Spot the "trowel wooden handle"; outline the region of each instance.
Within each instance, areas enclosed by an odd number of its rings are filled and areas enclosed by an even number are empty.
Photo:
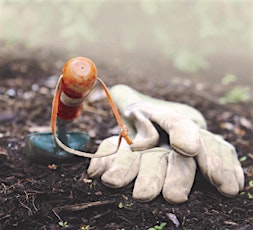
[[[61,148],[67,152],[80,156],[89,157],[94,158],[94,157],[98,158],[111,155],[116,153],[119,149],[121,143],[122,137],[126,140],[128,144],[132,143],[130,138],[128,136],[128,131],[127,127],[123,124],[116,106],[113,101],[110,95],[109,91],[104,83],[101,79],[97,78],[97,72],[95,64],[89,59],[84,57],[78,57],[69,60],[64,66],[62,73],[58,81],[52,105],[51,124],[52,133],[56,142]],[[82,103],[85,97],[90,91],[93,87],[96,81],[97,79],[104,90],[106,94],[121,131],[119,137],[118,144],[115,150],[109,153],[97,154],[88,153],[73,149],[67,146],[58,138],[57,133],[56,120],[57,117],[64,121],[73,120],[81,114],[82,110]]]
[[[59,92],[59,97],[58,110],[57,117],[63,120],[72,120],[76,118],[81,115],[82,109],[82,103],[85,97],[90,91],[94,86],[95,82],[97,78],[97,70],[95,65],[90,59],[83,57],[77,57],[69,60],[64,66],[62,72],[62,78],[60,83]]]

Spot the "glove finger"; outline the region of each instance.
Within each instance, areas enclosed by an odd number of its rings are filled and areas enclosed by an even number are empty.
[[[199,129],[197,125],[192,122],[191,120],[183,118],[180,117],[175,114],[175,118],[172,112],[166,116],[166,120],[162,121],[160,113],[154,113],[151,118],[151,119],[159,124],[169,135],[170,142],[170,146],[179,153],[186,156],[196,156],[200,141]]]
[[[168,159],[168,166],[164,185],[163,190],[163,195],[166,201],[170,202],[171,203],[180,203],[184,202],[188,200],[188,196],[191,190],[194,181],[196,170],[196,164],[194,158],[190,157],[186,157],[179,154],[174,151],[173,151],[169,154]]]
[[[157,131],[149,119],[145,117],[142,113],[135,109],[135,103],[134,105],[128,106],[124,114],[129,119],[133,120],[136,130],[136,134],[134,139],[133,140],[133,144],[131,145],[131,149],[135,151],[139,151],[151,148],[157,145],[159,139],[159,135]]]
[[[87,171],[88,174],[91,178],[100,176],[106,171],[107,171],[110,166],[114,160],[116,154],[110,156],[99,158],[93,158],[90,160],[90,164]],[[102,142],[98,148],[97,152],[94,154],[99,154],[109,152],[116,148],[118,139],[119,138],[115,136],[106,139]]]
[[[237,194],[243,188],[244,184],[244,176],[243,171],[240,165],[235,148],[230,144],[217,135],[215,135],[205,130],[200,130],[201,135],[202,139],[202,146],[200,151],[197,157],[198,163],[202,172],[211,183],[216,186],[220,193],[226,196],[233,196]]]
[[[168,126],[165,127],[165,129],[169,134],[170,142],[170,146],[179,153],[186,156],[195,156],[197,153],[198,148],[200,143],[200,139],[199,130],[198,126],[188,119],[185,119],[181,118],[183,119],[178,119],[176,120]]]
[[[237,195],[242,188],[243,190],[243,188],[242,184],[238,183],[238,178],[239,180],[241,179],[237,177],[237,173],[235,172],[231,172],[231,170],[224,170],[223,175],[223,179],[224,179],[222,184],[218,187],[217,188],[219,192],[225,196],[229,196],[228,197]],[[243,177],[244,179],[244,176]]]
[[[200,142],[199,129],[197,125],[191,120],[186,118],[172,110],[167,109],[165,110],[158,107],[155,110],[152,106],[145,103],[137,103],[131,105],[127,107],[124,114],[127,118],[132,119],[135,123],[136,128],[137,132],[136,136],[131,147],[134,150],[142,150],[154,147],[158,143],[159,139],[159,134],[155,128],[151,121],[155,122],[169,134],[170,142],[170,146],[178,152],[184,155],[189,156],[193,156],[197,154],[198,147]]]
[[[215,139],[219,145],[220,149],[219,147],[220,152],[219,153],[223,163],[223,176],[222,174],[223,181],[222,185],[218,188],[219,192],[226,196],[234,196],[238,194],[240,190],[242,190],[244,186],[244,175],[243,170],[238,159],[236,151],[234,147],[229,143],[224,140],[224,139],[217,135],[214,135]]]
[[[237,179],[239,186],[239,191],[243,190],[244,186],[245,178],[243,170],[241,166],[240,164],[240,166],[236,166],[235,169],[235,175]]]
[[[202,143],[198,154],[196,157],[196,159],[198,163],[198,165],[203,175],[207,178],[210,183],[217,187],[219,187],[223,182],[222,173],[223,175],[223,165],[221,159],[217,156],[211,153],[212,150],[209,148],[214,148],[209,145],[208,151],[205,145],[204,147]]]
[[[152,200],[159,195],[162,189],[166,172],[167,165],[167,161],[166,156],[170,150],[163,148],[154,148],[146,151],[142,153],[142,157],[139,172],[137,178],[135,182],[133,193],[133,198],[141,202],[147,202]]]
[[[132,152],[129,146],[125,146],[124,148],[121,147],[118,152],[113,162],[110,166],[108,170],[102,175],[101,179],[104,184],[109,187],[115,188],[119,188],[124,186],[130,183],[137,175],[139,169],[139,165],[141,154],[138,152]]]

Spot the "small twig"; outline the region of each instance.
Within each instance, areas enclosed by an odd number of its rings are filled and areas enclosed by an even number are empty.
[[[86,203],[84,203],[72,205],[59,206],[54,209],[55,210],[64,211],[62,210],[67,211],[78,211],[93,207],[100,206],[101,206],[114,203],[116,201],[110,200],[106,200],[108,201],[98,201]]]
[[[131,224],[133,222],[128,219],[122,216],[118,216],[118,218],[126,222]]]
[[[35,204],[35,197],[36,196],[32,195],[32,203],[35,210],[38,211],[38,209]]]
[[[90,218],[90,221],[92,221],[96,219],[100,218],[112,212],[109,210],[108,211],[101,213]]]
[[[19,202],[21,205],[22,206],[28,210],[28,216],[31,216],[33,213],[31,209],[32,208],[30,208],[26,205],[20,201]]]
[[[8,214],[4,216],[2,216],[0,217],[0,221],[10,217],[12,215]]]
[[[61,217],[58,215],[54,209],[52,209],[52,210],[54,214],[58,219],[60,221],[62,221]]]
[[[32,204],[34,208],[35,211],[38,211],[38,209],[35,205],[35,195],[31,193],[30,195],[27,191],[24,191],[26,198],[26,200],[29,200],[29,196],[32,195]]]

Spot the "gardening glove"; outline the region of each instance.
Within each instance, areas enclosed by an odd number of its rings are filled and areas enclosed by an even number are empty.
[[[244,175],[233,146],[226,142],[220,137],[205,130],[206,126],[205,120],[201,114],[193,108],[182,104],[171,102],[166,102],[148,97],[137,92],[129,87],[120,85],[113,87],[111,91],[113,98],[119,109],[123,114],[126,122],[134,139],[131,148],[124,142],[116,155],[99,159],[92,159],[88,171],[89,177],[101,176],[102,182],[106,185],[112,187],[122,187],[128,184],[137,176],[134,187],[133,193],[133,197],[138,200],[144,202],[152,200],[162,191],[164,197],[168,202],[179,203],[186,201],[190,192],[195,176],[196,167],[195,158],[203,174],[212,184],[216,186],[221,193],[228,196],[232,196],[237,194],[239,190],[243,188],[244,180]],[[104,152],[114,148],[117,143],[114,136],[103,141],[99,147],[97,153]],[[155,123],[159,125],[157,130],[153,124]],[[160,128],[167,133],[159,132]]]

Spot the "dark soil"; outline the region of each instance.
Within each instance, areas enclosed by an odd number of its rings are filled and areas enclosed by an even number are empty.
[[[197,173],[196,180],[187,202],[179,205],[166,203],[161,195],[151,202],[143,204],[133,200],[131,194],[133,187],[133,183],[122,189],[111,189],[104,186],[99,179],[87,181],[87,170],[89,163],[89,159],[83,158],[77,158],[69,164],[41,165],[29,162],[22,151],[27,135],[34,131],[40,131],[41,126],[50,126],[51,101],[52,101],[55,79],[52,75],[59,75],[63,62],[47,60],[0,58],[0,149],[1,153],[0,158],[0,229],[63,229],[58,222],[67,222],[67,229],[146,229],[164,222],[168,223],[164,229],[233,229],[248,230],[253,228],[253,216],[252,187],[248,183],[253,180],[253,129],[251,117],[253,107],[251,102],[223,106],[217,103],[217,98],[225,91],[218,85],[213,86],[209,83],[197,83],[183,79],[159,83],[159,82],[146,81],[129,73],[120,76],[107,66],[98,65],[98,70],[104,74],[100,77],[110,86],[117,83],[126,83],[145,93],[159,98],[186,103],[195,107],[201,111],[207,119],[209,130],[222,135],[237,148],[239,159],[245,156],[246,160],[241,162],[245,173],[246,179],[244,191],[236,197],[230,198],[223,197],[218,191],[203,178],[200,172]],[[87,131],[94,139],[89,151],[96,151],[98,141],[110,136],[116,123],[106,100],[102,99],[95,102],[90,102],[88,111],[84,112],[81,118],[71,124],[71,130]],[[179,222],[180,226],[175,222],[175,217]]]

